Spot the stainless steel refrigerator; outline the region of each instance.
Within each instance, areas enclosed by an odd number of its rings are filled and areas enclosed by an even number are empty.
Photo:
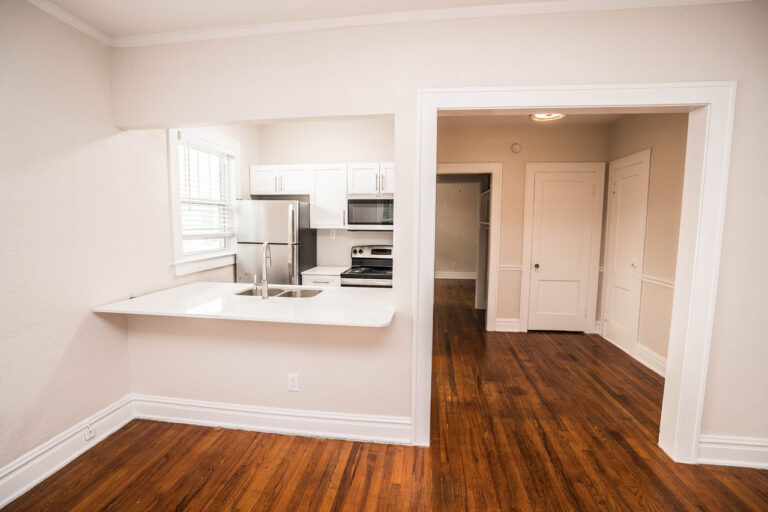
[[[254,275],[258,284],[262,281],[262,255],[265,243],[269,244],[272,265],[266,270],[269,284],[301,284],[301,272],[316,266],[316,231],[310,228],[310,204],[295,200],[237,200],[236,205],[236,236],[237,242],[236,265],[236,282],[254,282]]]

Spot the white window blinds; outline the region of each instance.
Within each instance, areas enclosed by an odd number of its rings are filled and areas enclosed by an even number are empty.
[[[179,189],[182,250],[184,255],[222,250],[227,248],[227,239],[233,237],[234,212],[232,180],[234,158],[201,142],[182,137],[178,144]]]

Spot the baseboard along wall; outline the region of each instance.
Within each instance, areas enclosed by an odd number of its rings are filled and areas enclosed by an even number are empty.
[[[441,271],[435,271],[435,279],[476,279],[476,272],[463,272]]]
[[[413,433],[411,417],[370,415],[260,407],[237,404],[201,401],[140,394],[129,394],[112,404],[28,452],[0,469],[0,509],[134,419],[143,419],[264,432],[393,444],[411,444]]]

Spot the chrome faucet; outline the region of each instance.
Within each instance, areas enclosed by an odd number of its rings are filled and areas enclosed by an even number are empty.
[[[264,243],[262,255],[262,272],[261,291],[261,295],[262,299],[268,299],[268,287],[267,268],[271,266],[271,251],[269,243]]]

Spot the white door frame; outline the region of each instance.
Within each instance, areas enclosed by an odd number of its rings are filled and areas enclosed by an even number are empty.
[[[487,270],[488,280],[488,286],[487,291],[488,299],[486,311],[486,330],[491,331],[496,330],[500,241],[501,217],[502,175],[502,163],[445,163],[436,165],[436,173],[444,175],[451,174],[490,174],[490,185],[491,192],[489,228],[488,266]],[[434,228],[433,230],[433,242],[434,240]]]
[[[528,328],[530,293],[532,239],[533,233],[534,195],[535,174],[539,172],[594,172],[598,174],[595,195],[597,202],[594,206],[592,213],[592,223],[593,233],[598,235],[591,240],[590,255],[590,266],[588,280],[587,307],[587,316],[585,322],[585,332],[594,332],[597,306],[597,295],[599,279],[601,233],[602,229],[602,216],[605,176],[605,162],[575,162],[573,163],[526,163],[522,268],[520,294],[520,332],[527,332]]]
[[[626,348],[606,336],[606,326],[607,318],[605,314],[605,305],[609,304],[612,292],[610,284],[613,277],[612,267],[609,263],[609,258],[615,256],[611,250],[611,221],[617,215],[612,206],[616,200],[610,192],[607,196],[608,200],[605,205],[606,211],[606,223],[605,244],[603,257],[604,265],[602,295],[599,307],[600,314],[599,333],[606,339],[627,352]],[[640,263],[640,291],[642,295],[642,279],[644,272],[645,243],[647,231],[647,214],[650,179],[651,148],[646,149],[608,162],[608,187],[610,187],[614,176],[614,164],[626,164],[627,162],[647,164],[646,171],[647,175],[644,183],[646,199],[643,209],[643,229],[642,257]],[[640,308],[637,309],[638,323],[634,333],[634,345],[629,353],[637,359],[637,348],[639,336],[639,322]]]
[[[691,83],[550,86],[419,90],[417,107],[419,147],[419,161],[414,198],[415,203],[414,262],[413,297],[414,301],[412,402],[413,444],[429,445],[433,319],[435,204],[437,138],[437,114],[440,109],[542,109],[608,107],[688,106],[695,109],[689,115],[689,120],[684,183],[667,372],[661,418],[659,445],[675,461],[692,462],[696,460],[715,309],[730,155],[736,82],[695,82]]]

